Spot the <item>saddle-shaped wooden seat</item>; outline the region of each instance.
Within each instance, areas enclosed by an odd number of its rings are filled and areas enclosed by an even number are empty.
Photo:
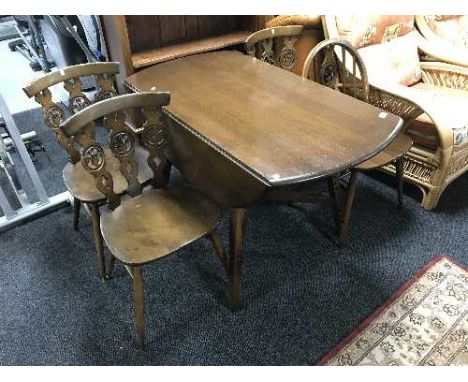
[[[142,265],[164,257],[172,253],[176,250],[204,236],[216,226],[220,217],[219,207],[198,192],[185,186],[179,186],[174,188],[162,189],[153,189],[135,197],[123,200],[120,206],[113,210],[106,210],[101,217],[101,228],[104,239],[114,256],[120,261],[127,265]]]

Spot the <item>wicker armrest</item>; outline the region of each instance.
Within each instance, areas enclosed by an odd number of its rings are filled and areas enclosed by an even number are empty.
[[[428,35],[434,36],[430,39],[421,35],[418,45],[419,49],[432,60],[440,61],[468,68],[468,50],[451,44],[451,43],[435,36],[426,25],[424,32]],[[418,27],[421,28],[421,21],[419,21]]]
[[[270,20],[266,23],[266,27],[268,28],[280,26],[297,25],[301,25],[308,29],[322,29],[321,15],[280,15]]]
[[[405,121],[405,125],[408,127],[412,121],[420,115],[424,113],[431,119],[437,132],[439,144],[442,150],[449,150],[453,148],[454,141],[452,129],[443,128],[446,124],[445,112],[441,112],[440,108],[435,108],[432,102],[427,99],[419,99],[409,88],[399,85],[387,86],[373,84],[369,86],[370,90],[369,98],[369,102],[376,106],[400,116]]]
[[[421,62],[422,78],[424,83],[452,88],[461,90],[468,91],[468,68],[461,67],[449,64],[441,63],[437,62],[433,63],[429,62]]]
[[[397,90],[397,87],[391,91],[385,90],[375,85],[369,85],[369,103],[375,106],[399,116],[403,119],[405,126],[407,126],[420,115],[424,113],[423,109],[418,105],[404,96],[404,88]]]

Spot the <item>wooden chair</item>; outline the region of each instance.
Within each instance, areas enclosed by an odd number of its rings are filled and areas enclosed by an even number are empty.
[[[294,46],[304,27],[301,25],[292,25],[288,26],[273,27],[261,30],[250,35],[245,42],[246,51],[250,56],[255,57],[263,61],[290,71],[293,69],[297,61],[297,53]]]
[[[74,199],[74,229],[78,229],[81,203],[91,216],[100,276],[103,280],[106,276],[103,243],[99,227],[99,207],[106,199],[104,194],[96,188],[94,179],[84,168],[80,159],[80,154],[72,140],[64,135],[59,127],[69,114],[73,114],[89,106],[95,101],[101,101],[117,95],[115,84],[115,75],[119,70],[119,63],[92,63],[76,65],[49,73],[33,81],[23,88],[28,97],[33,97],[42,106],[44,122],[56,135],[59,143],[68,153],[69,159],[63,170],[63,179],[66,187]],[[108,149],[105,153],[109,164],[110,170],[114,175],[116,190],[119,194],[125,192],[127,188],[127,180],[118,174],[118,162]],[[148,182],[152,176],[151,168],[146,164],[147,153],[139,147],[136,149],[137,159],[140,164],[138,177],[141,182]],[[92,75],[96,81],[97,91],[94,96],[91,100],[81,89],[81,79]],[[68,99],[64,102],[54,101],[51,89],[56,84],[62,84],[68,94]],[[94,134],[95,126],[88,126],[90,135]]]
[[[165,170],[167,162],[167,150],[170,140],[170,133],[166,128],[160,108],[169,104],[170,97],[169,93],[141,93],[119,96],[97,103],[79,112],[64,122],[61,127],[64,135],[78,144],[81,148],[81,164],[94,177],[97,187],[107,198],[108,204],[101,217],[101,231],[104,239],[113,256],[108,272],[112,272],[114,258],[124,263],[133,280],[133,285],[138,343],[144,345],[144,287],[142,275],[142,267],[169,255],[178,249],[206,235],[212,242],[218,255],[224,260],[221,242],[214,229],[221,217],[221,211],[217,205],[193,189],[187,186],[181,186],[166,188]],[[148,153],[148,163],[154,173],[151,181],[152,189],[145,191],[137,176],[139,164],[135,154],[137,137],[134,131],[125,124],[125,115],[123,111],[129,109],[141,109],[146,120],[142,127],[141,144]],[[109,133],[109,146],[112,153],[119,161],[119,168],[129,185],[127,194],[123,196],[116,190],[115,174],[111,170],[104,148],[87,132],[91,122],[104,116],[104,125]]]
[[[278,27],[292,25],[302,25],[304,28],[294,46],[297,56],[297,60],[295,66],[291,71],[296,74],[301,75],[304,63],[307,56],[314,46],[324,39],[323,34],[321,19],[320,15],[280,15],[268,20],[265,24],[265,28]]]
[[[321,41],[309,54],[305,62],[302,77],[316,81],[323,85],[342,92],[365,102],[369,102],[369,85],[365,66],[358,52],[346,41],[337,39]],[[401,208],[403,204],[403,172],[404,156],[412,146],[412,140],[403,133],[397,134],[392,142],[379,153],[363,162],[351,170],[341,224],[339,228],[339,240],[344,241],[347,235],[350,215],[355,193],[357,173],[373,170],[390,163],[394,165],[397,173],[398,207]],[[413,110],[409,113],[405,123],[411,121],[418,109],[415,105]],[[382,118],[386,117],[386,112],[382,112]]]
[[[295,45],[304,30],[304,25],[287,25],[267,28],[256,32],[249,36],[245,43],[247,53],[251,56],[289,71],[298,73],[297,64],[304,61],[306,54],[301,54],[300,60]],[[265,197],[271,201],[292,205],[295,203],[331,203],[336,224],[339,225],[341,218],[339,207],[337,203],[338,197],[338,176],[327,179],[328,192],[330,197],[328,198],[321,194],[317,194],[302,190],[298,190],[294,187],[287,190],[279,190],[276,192],[271,192]]]

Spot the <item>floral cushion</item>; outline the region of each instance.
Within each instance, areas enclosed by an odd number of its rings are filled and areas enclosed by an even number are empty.
[[[421,72],[417,47],[417,36],[416,32],[412,32],[401,37],[398,37],[387,42],[376,45],[367,46],[358,50],[365,64],[370,83],[396,83],[407,86],[417,83],[421,78]]]
[[[417,45],[417,34],[414,30],[414,16],[337,16],[336,21],[338,32],[341,38],[351,43],[360,53],[365,63],[370,83],[396,83],[407,86],[417,83],[421,78],[421,73]]]
[[[450,15],[427,15],[425,17],[428,27],[438,36],[450,42],[454,45],[468,48],[468,16]]]
[[[399,36],[403,36],[413,30],[414,26],[414,16],[408,16],[375,15],[371,16],[337,16],[336,21],[338,32],[341,38],[346,40],[352,44],[354,48],[361,48],[370,45],[379,44],[390,40]]]

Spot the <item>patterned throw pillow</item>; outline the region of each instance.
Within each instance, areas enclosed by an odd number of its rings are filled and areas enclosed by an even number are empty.
[[[365,64],[370,83],[397,83],[402,85],[409,86],[419,82],[422,74],[420,68],[417,44],[418,35],[414,31],[405,35],[377,45],[373,45],[362,48],[358,50]]]
[[[407,86],[417,83],[421,78],[421,72],[417,47],[417,35],[414,29],[414,16],[397,15],[399,16],[384,15],[386,16],[336,16],[336,22],[340,38],[344,39],[351,43],[353,47],[357,48],[363,59],[368,73],[370,83],[396,83]]]
[[[341,38],[351,43],[354,48],[361,48],[367,46],[389,41],[397,37],[405,35],[414,29],[414,16],[406,16],[402,15],[394,16],[389,15],[379,16],[337,16],[336,21],[338,32]]]

